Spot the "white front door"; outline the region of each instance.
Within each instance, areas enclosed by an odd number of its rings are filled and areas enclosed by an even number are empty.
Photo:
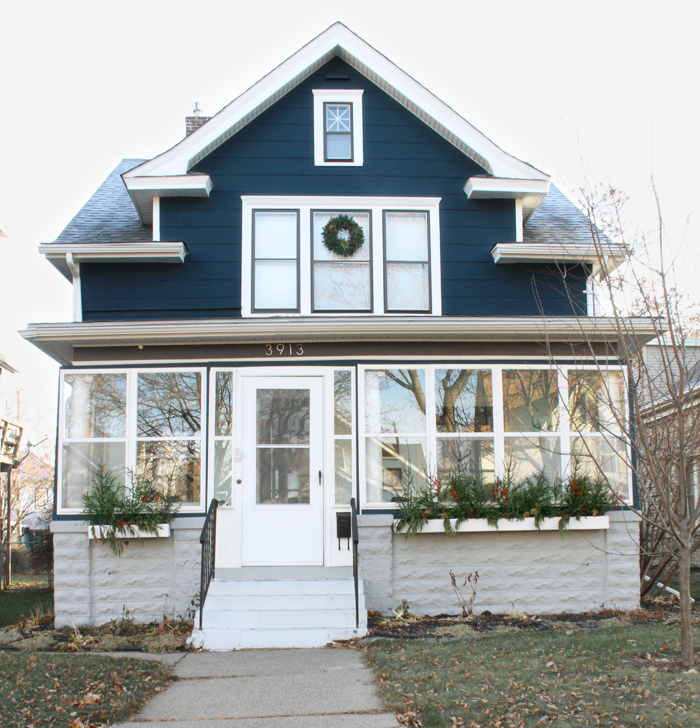
[[[323,565],[323,430],[322,413],[323,379],[319,377],[271,376],[243,376],[243,402],[242,565],[247,566]]]

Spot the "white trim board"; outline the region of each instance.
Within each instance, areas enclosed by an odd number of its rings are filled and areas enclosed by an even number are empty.
[[[347,89],[313,89],[314,103],[313,117],[314,125],[314,160],[315,166],[332,166],[345,167],[362,166],[364,161],[363,148],[363,123],[362,102],[363,90]],[[326,161],[325,156],[324,136],[325,128],[324,107],[326,103],[350,104],[352,108],[352,118],[351,127],[353,155],[352,161]]]
[[[610,244],[601,247],[594,244],[530,243],[517,242],[515,243],[498,243],[491,249],[491,254],[496,264],[506,264],[529,263],[537,264],[556,263],[587,263],[594,266],[595,270],[592,275],[596,277],[605,276],[627,260],[629,253],[628,249],[623,245]]]
[[[186,175],[195,164],[223,143],[333,57],[339,57],[376,84],[488,172],[497,177],[548,181],[549,177],[530,165],[506,153],[448,106],[339,21],[319,35],[233,101],[201,127],[168,151],[126,173],[123,178],[174,175]]]
[[[127,263],[183,263],[188,251],[186,245],[182,242],[157,242],[146,242],[105,243],[89,244],[80,243],[70,244],[59,244],[53,243],[41,244],[38,249],[68,280],[73,280],[74,276],[70,268],[67,256],[72,256],[72,260],[75,264],[112,262]]]

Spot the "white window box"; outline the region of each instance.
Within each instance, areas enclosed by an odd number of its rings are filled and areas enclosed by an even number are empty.
[[[498,527],[489,525],[487,519],[469,519],[465,521],[456,529],[456,519],[451,519],[452,528],[459,533],[494,532],[553,531],[559,530],[560,517],[545,518],[538,529],[535,524],[535,519],[531,517],[520,520],[499,519]],[[609,530],[609,516],[598,516],[584,517],[579,520],[571,517],[566,528],[571,531],[578,530]],[[441,533],[445,533],[443,519],[430,519],[416,535]],[[398,521],[394,521],[394,530],[398,533],[404,533],[407,528],[395,529]]]
[[[130,526],[125,529],[120,529],[116,531],[116,538],[122,539],[161,538],[167,538],[171,536],[171,524],[159,524],[157,528],[156,532],[146,531],[137,526]],[[112,535],[114,529],[110,526],[88,526],[88,540],[107,539]]]

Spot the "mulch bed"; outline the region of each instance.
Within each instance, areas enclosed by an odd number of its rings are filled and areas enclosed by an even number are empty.
[[[658,597],[644,600],[639,610],[624,612],[608,609],[591,612],[542,615],[512,614],[493,614],[488,610],[469,617],[445,614],[419,617],[409,613],[404,617],[383,617],[377,612],[369,612],[368,617],[369,636],[410,639],[452,639],[449,629],[458,626],[468,626],[474,633],[483,634],[496,631],[500,627],[515,628],[534,632],[555,629],[598,629],[602,621],[616,619],[634,624],[661,623],[677,619],[679,612],[677,599]],[[700,603],[694,603],[693,614],[700,621]]]

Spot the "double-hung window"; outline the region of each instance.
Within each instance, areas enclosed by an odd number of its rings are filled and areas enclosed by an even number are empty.
[[[439,198],[307,197],[244,197],[242,235],[242,311],[244,316],[274,314],[324,315],[363,314],[441,314],[439,228]],[[341,217],[350,219],[362,232],[361,243],[350,255],[342,255],[324,241],[324,231],[330,221]],[[340,228],[335,234],[340,238],[350,236],[348,230]]]

